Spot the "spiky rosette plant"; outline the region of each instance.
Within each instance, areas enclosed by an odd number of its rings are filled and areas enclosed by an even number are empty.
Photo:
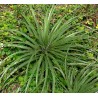
[[[75,42],[80,36],[83,31],[75,32],[74,31],[70,33],[70,29],[74,28],[74,24],[73,26],[72,23],[77,17],[73,17],[67,21],[66,22],[62,21],[64,20],[64,17],[56,21],[58,22],[54,23],[51,28],[51,21],[54,9],[54,5],[50,10],[51,11],[47,11],[45,18],[44,16],[44,21],[42,25],[40,25],[36,17],[34,10],[33,10],[31,4],[30,6],[31,16],[33,16],[33,23],[24,13],[23,16],[25,20],[23,23],[24,23],[28,31],[28,33],[25,33],[21,31],[17,30],[9,30],[12,34],[12,36],[11,36],[14,40],[14,41],[6,43],[5,46],[6,47],[10,47],[19,50],[5,58],[4,61],[2,62],[2,66],[6,66],[6,68],[0,73],[1,77],[0,78],[3,85],[3,89],[7,84],[10,77],[14,76],[22,71],[24,72],[24,84],[22,88],[22,92],[28,92],[29,88],[33,81],[35,81],[35,85],[33,85],[32,90],[33,92],[33,90],[37,92],[55,92],[55,86],[57,74],[59,74],[63,77],[64,77],[63,66],[62,66],[65,59],[65,56],[67,52],[70,48],[75,51],[77,49],[72,49],[72,48],[76,46]],[[5,80],[2,78],[6,77]],[[76,57],[73,57],[73,61],[74,59]],[[14,57],[18,56],[17,57],[17,58]],[[8,61],[9,59],[9,63]]]
[[[67,93],[93,93],[98,92],[98,73],[97,75],[98,70],[97,68],[98,64],[92,63],[91,64],[79,70],[78,69],[74,67],[70,67],[65,64],[65,80],[62,81],[63,80],[59,79],[59,83],[61,81],[63,82],[61,82],[62,86],[65,90],[64,92]]]

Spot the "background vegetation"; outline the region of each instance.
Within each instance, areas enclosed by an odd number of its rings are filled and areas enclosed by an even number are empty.
[[[35,13],[30,14],[30,9],[29,5],[0,5],[0,60],[0,91],[3,92],[58,92],[70,92],[68,93],[77,92],[84,92],[82,93],[91,92],[97,92],[98,90],[98,73],[97,75],[98,69],[97,70],[98,64],[98,42],[97,44],[98,38],[98,5],[55,5],[55,9],[53,13],[53,16],[48,19],[49,10],[50,11],[51,11],[52,5],[32,5],[33,10],[34,8]],[[38,45],[41,46],[41,51],[37,53],[37,57],[34,57],[35,60],[28,58],[33,56],[31,54],[33,50],[34,52],[32,53],[36,53],[33,49],[28,55],[27,53],[23,54],[14,55],[12,59],[8,56],[21,50],[19,45],[21,45],[18,40],[21,40],[22,46],[25,46],[22,48],[30,48],[26,46],[24,42],[26,42],[33,47],[34,46],[30,44],[30,40],[28,40],[27,36],[28,36],[33,40],[36,42],[35,47]],[[48,50],[49,57],[47,57],[46,53],[43,57],[44,52],[47,52],[45,47],[49,44],[46,43],[51,40],[55,42],[50,46],[54,46],[52,49]],[[39,33],[40,32],[42,33],[37,35],[36,35],[29,33],[31,28],[33,33],[34,31],[33,27],[34,27],[36,32],[40,27]],[[45,31],[49,32],[52,29],[55,31],[55,32],[49,36],[49,33],[48,33],[44,36],[42,32]],[[29,68],[25,67],[18,68],[27,60],[28,63],[24,64],[29,66]],[[37,71],[34,72],[34,67],[33,69],[32,64],[39,65],[39,67],[37,67]],[[62,19],[63,17],[64,17],[59,27],[56,26],[61,22],[59,21],[57,25],[54,24],[58,21]],[[8,43],[13,44],[11,43],[18,45],[11,47],[13,46]],[[41,26],[37,27],[36,26],[36,22]],[[42,30],[45,25],[46,29]],[[11,65],[15,65],[16,66],[14,66],[10,68]],[[21,60],[25,59],[21,62],[18,61]],[[18,62],[16,65],[13,63]],[[52,40],[52,37],[54,37],[54,40]],[[31,79],[31,81],[29,77],[33,77]],[[48,14],[46,14],[47,12],[48,10]],[[11,31],[9,30],[13,30],[13,32]],[[41,36],[43,36],[42,38],[41,40]],[[54,30],[53,28],[55,25]],[[64,38],[69,37],[66,39]],[[8,57],[7,59],[4,58]],[[36,19],[33,18],[36,17]],[[38,38],[35,37],[38,36]],[[16,69],[19,68],[19,70]],[[49,14],[52,15],[51,13]],[[62,29],[59,28],[61,27]],[[16,47],[19,46],[18,48]],[[15,72],[13,71],[16,70]]]

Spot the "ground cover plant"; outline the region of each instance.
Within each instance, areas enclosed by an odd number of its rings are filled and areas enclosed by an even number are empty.
[[[98,62],[97,60],[98,58],[97,54],[98,50],[97,48],[98,44],[93,40],[98,40],[97,27],[97,23],[93,25],[93,21],[91,19],[89,22],[90,26],[87,25],[83,22],[82,24],[82,18],[89,16],[84,14],[80,16],[76,14],[78,13],[76,12],[75,14],[71,13],[71,8],[67,10],[62,9],[68,14],[64,14],[60,15],[60,14],[57,15],[57,7],[59,10],[59,6],[53,5],[48,5],[46,6],[42,5],[36,6],[38,5],[25,5],[27,7],[22,7],[23,5],[18,5],[16,6],[21,6],[20,9],[22,10],[16,9],[17,13],[15,13],[16,19],[19,19],[18,23],[14,20],[16,28],[14,27],[3,28],[1,31],[1,35],[7,33],[3,33],[6,32],[11,36],[7,36],[7,40],[6,41],[2,40],[0,41],[3,42],[2,51],[6,51],[6,55],[2,55],[3,60],[0,65],[0,88],[1,92],[33,92],[31,93],[38,92],[62,92],[73,93],[73,92],[77,93],[96,92],[98,91],[98,77],[97,73],[98,69],[97,70]],[[40,9],[36,10],[34,7],[38,8],[42,7],[43,12],[42,10],[40,13]],[[82,6],[77,5],[75,11]],[[24,8],[27,8],[25,12],[23,12]],[[59,14],[62,10],[58,11]],[[74,4],[72,7],[75,8]],[[11,52],[7,53],[9,50]],[[95,27],[92,26],[96,25]],[[66,12],[68,11],[69,13]]]

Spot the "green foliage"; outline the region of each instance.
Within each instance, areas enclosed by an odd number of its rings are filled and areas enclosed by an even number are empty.
[[[98,86],[96,86],[98,83],[98,74],[95,73],[98,72],[98,69],[97,69],[95,64],[90,64],[92,65],[89,65],[80,70],[75,69],[77,68],[72,68],[71,66],[71,68],[65,65],[66,66],[65,69],[65,82],[64,80],[63,86],[65,86],[65,92],[68,93],[94,93],[98,91]]]
[[[6,39],[8,35],[9,37],[9,32],[1,32],[1,31],[6,30],[9,28],[11,29],[16,27],[17,20],[15,19],[14,14],[15,13],[8,11],[10,10],[5,10],[7,11],[2,11],[0,14],[0,29],[1,27],[0,31],[0,41],[4,39],[5,38]],[[1,36],[1,34],[2,34],[2,35]]]
[[[65,59],[65,55],[66,55],[68,49],[71,48],[70,50],[76,48],[77,46],[82,48],[86,48],[76,43],[75,45],[76,40],[81,34],[85,30],[75,32],[73,31],[70,35],[69,31],[70,33],[69,29],[74,27],[74,25],[70,24],[78,17],[73,17],[63,24],[62,23],[64,17],[59,19],[54,25],[51,29],[50,26],[51,28],[50,24],[52,16],[54,9],[54,7],[51,8],[50,11],[47,12],[45,17],[44,18],[44,23],[41,25],[40,26],[36,18],[34,10],[33,11],[32,6],[30,6],[31,16],[32,14],[35,24],[32,23],[28,17],[27,18],[25,14],[23,14],[23,16],[25,20],[24,24],[25,24],[29,33],[30,34],[24,34],[26,33],[16,30],[10,30],[13,34],[13,36],[12,37],[16,40],[13,42],[6,43],[6,46],[11,47],[15,47],[20,49],[21,50],[14,53],[7,57],[3,62],[4,62],[8,59],[7,58],[12,58],[16,55],[19,55],[19,57],[14,60],[11,60],[11,61],[2,73],[1,75],[1,79],[3,78],[6,73],[10,70],[12,71],[7,75],[5,82],[4,80],[4,85],[5,85],[7,80],[18,70],[24,67],[25,73],[26,73],[25,76],[24,92],[28,92],[28,89],[30,85],[31,81],[36,81],[36,90],[39,86],[37,85],[42,85],[41,90],[41,91],[39,89],[39,92],[47,92],[49,91],[47,87],[47,84],[53,86],[50,88],[50,92],[55,92],[56,75],[58,71],[60,72],[62,76],[64,76],[63,69],[62,71],[63,66],[62,65]],[[29,76],[28,73],[30,69],[32,69],[32,74],[31,72]],[[52,77],[51,81],[48,81],[49,76],[50,77]],[[22,38],[23,36],[26,40],[24,42],[24,39]],[[75,60],[74,57],[71,59]],[[36,78],[33,80],[31,79]],[[20,35],[22,36],[21,38]],[[70,54],[71,56],[71,53]],[[20,81],[20,78],[19,79]]]
[[[94,10],[92,6],[88,11],[86,10],[89,5],[54,5],[56,6],[48,5],[6,5],[9,10],[3,11],[0,13],[2,20],[0,20],[0,28],[1,26],[0,35],[0,42],[4,44],[4,46],[0,47],[0,61],[3,61],[0,64],[0,88],[1,92],[33,92],[31,93],[38,92],[71,92],[69,93],[78,92],[96,92],[98,91],[97,69],[96,67],[98,62],[98,58],[97,54],[98,50],[98,45],[96,41],[98,40],[97,30],[97,26],[93,27],[94,21],[93,23],[92,17],[87,17],[94,14]],[[66,65],[65,63],[66,60]]]

